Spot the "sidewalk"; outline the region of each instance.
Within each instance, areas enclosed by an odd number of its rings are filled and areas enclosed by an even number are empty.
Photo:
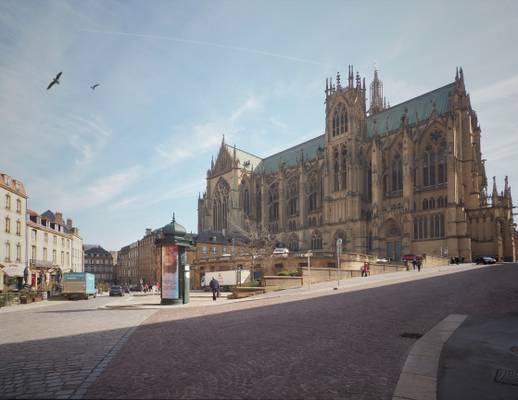
[[[518,313],[511,314],[483,315],[469,316],[453,334],[443,347],[439,364],[437,395],[438,400],[467,398],[473,400],[518,399]]]
[[[464,399],[477,400],[518,399],[518,312],[511,313],[482,315],[450,315],[430,330],[414,344],[410,351],[393,395],[393,400],[435,400]]]
[[[427,268],[423,268],[420,272],[412,270],[373,275],[366,277],[351,278],[338,281],[330,281],[315,283],[301,287],[286,289],[239,299],[227,299],[228,293],[222,292],[217,301],[213,301],[211,292],[195,291],[190,291],[190,300],[189,304],[169,305],[160,305],[160,295],[144,295],[123,297],[102,307],[103,308],[128,308],[161,309],[184,307],[211,306],[218,306],[233,303],[247,302],[275,298],[287,298],[293,301],[310,298],[376,287],[407,282],[477,269],[491,267],[487,265],[477,265],[470,263],[456,265],[447,265]]]

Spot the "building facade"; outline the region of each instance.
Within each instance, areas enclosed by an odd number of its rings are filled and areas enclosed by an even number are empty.
[[[27,210],[28,216],[28,243],[29,267],[34,268],[42,267],[48,265],[58,268],[63,272],[83,272],[83,263],[82,240],[78,228],[73,226],[73,221],[70,219],[64,220],[61,212],[52,213],[49,209],[41,215],[32,210]]]
[[[217,158],[207,172],[206,192],[198,199],[198,231],[210,230],[240,232],[252,238],[265,238],[293,250],[310,249],[316,252],[336,251],[336,243],[341,243],[342,251],[376,255],[398,260],[405,254],[423,254],[464,257],[467,261],[478,255],[493,255],[501,259],[514,260],[516,251],[511,192],[506,177],[503,192],[498,191],[495,178],[490,194],[480,147],[481,129],[466,90],[462,69],[456,71],[454,82],[394,106],[388,105],[383,95],[383,85],[376,70],[370,88],[370,103],[368,108],[366,82],[349,66],[348,80],[342,84],[340,76],[326,80],[325,97],[325,128],[322,135],[264,159],[222,142]]]
[[[21,285],[27,260],[26,247],[26,211],[27,195],[23,183],[5,174],[0,173],[0,291],[4,290],[5,277],[11,277],[16,278]]]
[[[114,281],[114,267],[112,254],[99,245],[95,247],[89,247],[84,253],[85,272],[91,273],[95,275],[96,282],[113,283]]]

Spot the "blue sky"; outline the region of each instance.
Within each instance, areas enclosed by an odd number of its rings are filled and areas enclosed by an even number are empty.
[[[29,207],[37,211],[58,210],[72,218],[81,231],[85,243],[97,243],[114,250],[140,238],[146,228],[157,228],[169,222],[173,211],[186,229],[196,231],[197,194],[205,189],[205,173],[225,134],[227,142],[263,157],[323,133],[325,77],[346,73],[349,63],[371,82],[375,62],[379,67],[385,94],[392,105],[453,81],[456,66],[463,66],[467,87],[482,128],[482,149],[489,178],[496,174],[501,189],[505,173],[513,187],[518,189],[518,139],[515,120],[518,103],[518,3],[511,1],[492,3],[484,1],[449,2],[275,1],[14,1],[0,1],[0,112],[1,129],[0,170],[24,182],[29,193]],[[47,91],[46,86],[59,70],[64,72],[60,84]],[[88,87],[94,83],[101,83],[95,92]]]

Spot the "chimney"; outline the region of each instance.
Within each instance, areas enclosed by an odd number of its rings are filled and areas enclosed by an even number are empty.
[[[73,225],[73,223],[72,219],[68,218],[66,221],[66,226],[68,229],[72,229]]]
[[[145,236],[147,236],[151,234],[152,230],[153,229],[147,228],[145,230]]]
[[[55,222],[60,225],[63,225],[63,214],[60,212],[56,211],[55,216]]]

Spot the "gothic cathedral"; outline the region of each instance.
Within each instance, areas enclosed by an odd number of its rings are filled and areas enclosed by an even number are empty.
[[[324,134],[276,154],[262,158],[222,142],[217,158],[208,171],[206,191],[198,201],[198,231],[217,231],[236,232],[250,238],[267,239],[273,245],[287,247],[294,251],[334,252],[339,238],[344,252],[372,254],[398,260],[405,254],[423,254],[464,257],[467,261],[478,255],[489,255],[508,260],[515,260],[515,233],[511,193],[506,176],[504,191],[498,192],[494,177],[490,195],[480,147],[480,127],[465,88],[462,68],[458,70],[454,82],[394,106],[388,105],[383,95],[383,86],[376,70],[370,88],[370,102],[367,110],[365,81],[349,66],[347,85],[342,83],[338,74],[335,81],[326,79],[325,99],[326,109]]]

